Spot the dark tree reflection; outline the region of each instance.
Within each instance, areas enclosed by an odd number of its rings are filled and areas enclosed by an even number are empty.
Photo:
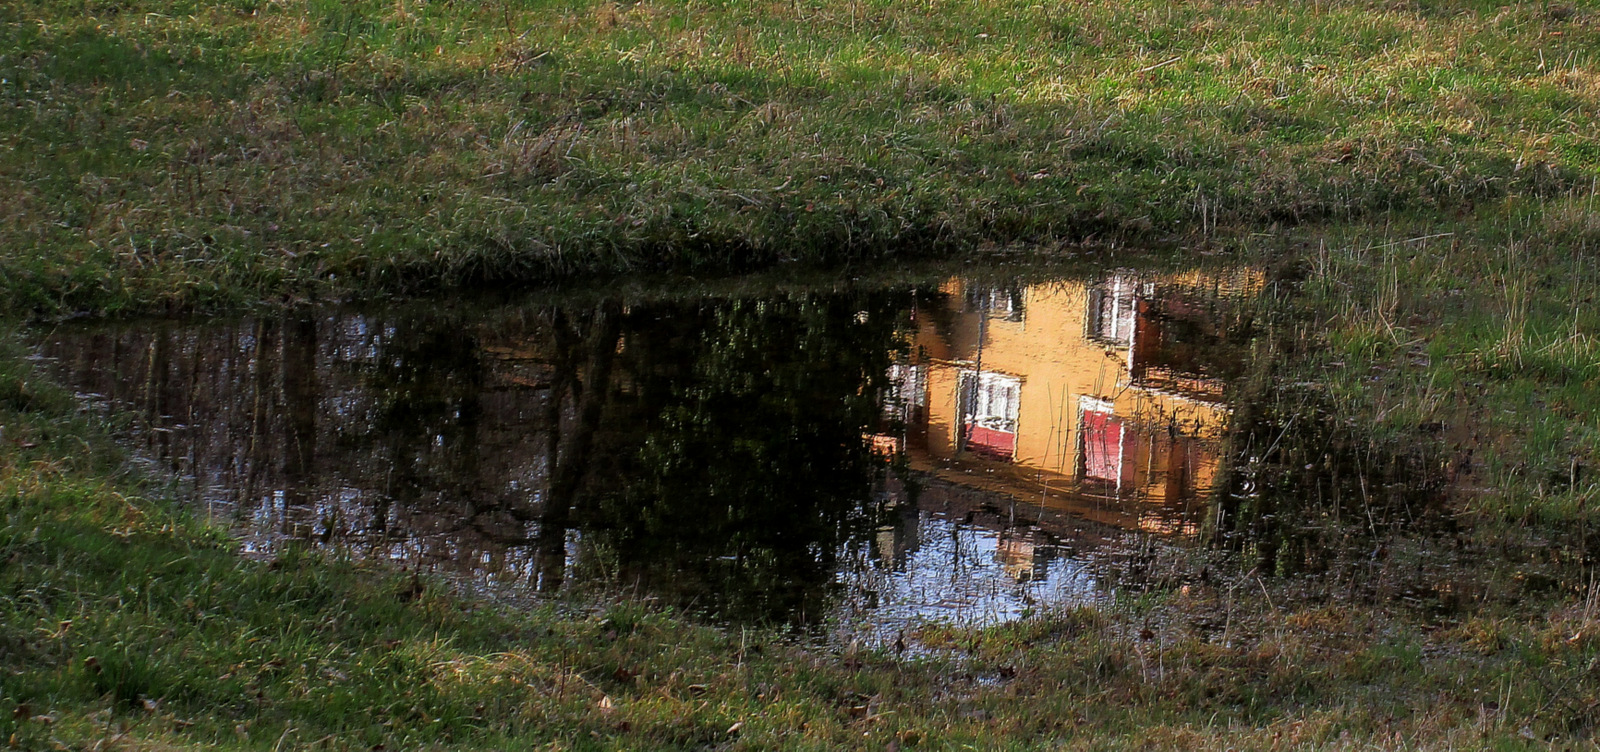
[[[298,539],[464,577],[553,592],[572,586],[574,570],[608,585],[633,585],[689,608],[736,620],[793,621],[823,615],[839,547],[871,527],[871,484],[879,466],[865,437],[881,416],[877,401],[897,340],[897,320],[911,293],[873,292],[626,305],[618,300],[478,311],[414,308],[375,314],[297,315],[255,322],[76,332],[44,345],[72,384],[144,413],[149,452],[192,481],[209,510],[231,511],[248,548],[268,554],[285,540]]]
[[[864,437],[880,417],[879,392],[884,387],[905,296],[883,294],[865,297],[815,296],[729,301],[673,312],[635,311],[622,354],[623,376],[613,413],[630,413],[637,432],[598,454],[611,456],[620,466],[606,474],[617,485],[598,489],[588,519],[597,540],[615,556],[625,577],[644,583],[652,593],[673,592],[723,616],[743,620],[771,620],[821,614],[841,544],[870,530],[877,516],[869,501],[873,479],[882,466]]]

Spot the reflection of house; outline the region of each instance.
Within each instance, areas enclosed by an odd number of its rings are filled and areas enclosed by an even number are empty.
[[[1144,277],[1117,275],[1094,284],[1063,282],[1006,290],[977,287],[959,280],[947,281],[935,306],[917,311],[911,358],[889,375],[897,388],[892,400],[905,424],[904,444],[913,466],[957,483],[1002,492],[1023,500],[1074,508],[1090,518],[1131,526],[1179,532],[1189,527],[1187,510],[1210,485],[1217,470],[1219,443],[1229,412],[1222,401],[1225,371],[1241,357],[1228,349],[1226,320],[1216,321],[1218,288],[1246,289],[1255,285],[1251,274],[1223,278],[1197,275]]]
[[[1007,530],[997,541],[996,556],[1003,569],[1016,581],[1023,582],[1030,580],[1039,564],[1041,552],[1035,540],[1036,533],[1023,529]]]
[[[958,391],[959,412],[962,417],[962,438],[968,451],[1008,462],[1015,457],[1022,379],[1008,374],[968,369],[961,370]]]

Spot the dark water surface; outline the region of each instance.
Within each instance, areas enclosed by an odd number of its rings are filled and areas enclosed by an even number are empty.
[[[1095,562],[1108,544],[1133,532],[1181,538],[1205,524],[1232,410],[1230,382],[1244,370],[1258,273],[1244,269],[1216,272],[1109,272],[1082,278],[945,277],[883,286],[726,293],[547,296],[521,305],[414,304],[383,310],[322,310],[270,318],[217,321],[154,321],[62,327],[41,334],[36,345],[58,377],[86,396],[135,417],[130,433],[142,457],[181,478],[204,513],[235,528],[247,552],[266,556],[293,540],[433,571],[490,591],[521,593],[620,590],[656,598],[729,623],[865,623],[887,628],[921,618],[991,621],[1016,617],[1038,606],[1089,601],[1106,596]]]

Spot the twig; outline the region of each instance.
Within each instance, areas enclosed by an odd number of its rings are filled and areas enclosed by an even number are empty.
[[[1136,71],[1134,71],[1134,74],[1140,74],[1154,70],[1171,64],[1179,61],[1183,58],[1180,56],[1176,56],[1162,62],[1147,66]]]
[[[1395,241],[1376,246],[1372,246],[1369,250],[1376,250],[1383,249],[1403,244],[1416,242],[1453,236],[1455,232],[1447,232],[1431,235],[1421,236],[1403,240]]]

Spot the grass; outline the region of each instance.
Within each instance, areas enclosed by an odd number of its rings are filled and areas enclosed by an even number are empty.
[[[1512,223],[1457,226],[1454,234],[1440,235],[1419,224],[1397,228],[1381,239],[1353,236],[1335,238],[1309,260],[1301,305],[1315,312],[1308,323],[1330,347],[1303,360],[1332,400],[1358,408],[1350,414],[1391,440],[1410,441],[1425,431],[1463,507],[1458,511],[1475,526],[1490,524],[1539,536],[1588,566],[1600,549],[1587,539],[1594,524],[1592,500],[1598,488],[1592,471],[1600,461],[1600,408],[1594,387],[1600,383],[1600,318],[1592,305],[1600,280],[1593,256],[1600,239],[1591,226],[1574,226],[1573,213],[1582,210],[1592,224],[1592,208],[1560,205]]]
[[[1319,588],[1459,615],[1493,602],[1514,603],[1542,592],[1576,600],[1586,591],[1600,558],[1595,501],[1600,489],[1600,406],[1595,397],[1600,378],[1600,318],[1592,304],[1600,282],[1593,255],[1600,246],[1591,200],[1555,201],[1534,212],[1457,222],[1394,219],[1384,226],[1350,225],[1305,234],[1291,248],[1269,251],[1281,264],[1281,283],[1253,357],[1254,372],[1235,418],[1232,488],[1255,487],[1264,492],[1233,504],[1231,523],[1214,532],[1261,572],[1285,576],[1316,572],[1324,582]],[[1371,567],[1385,561],[1390,574],[1375,579]],[[1523,610],[1522,620],[1543,618]]]
[[[1400,212],[1437,218],[1530,207],[1590,194],[1600,157],[1593,50],[1600,49],[1600,9],[1591,2],[1131,2],[1053,5],[966,0],[635,3],[530,0],[460,3],[415,0],[19,1],[0,11],[0,282],[13,315],[230,305],[259,300],[358,295],[644,269],[724,269],[969,250],[978,245],[1102,239],[1198,239],[1234,229],[1364,219]]]

